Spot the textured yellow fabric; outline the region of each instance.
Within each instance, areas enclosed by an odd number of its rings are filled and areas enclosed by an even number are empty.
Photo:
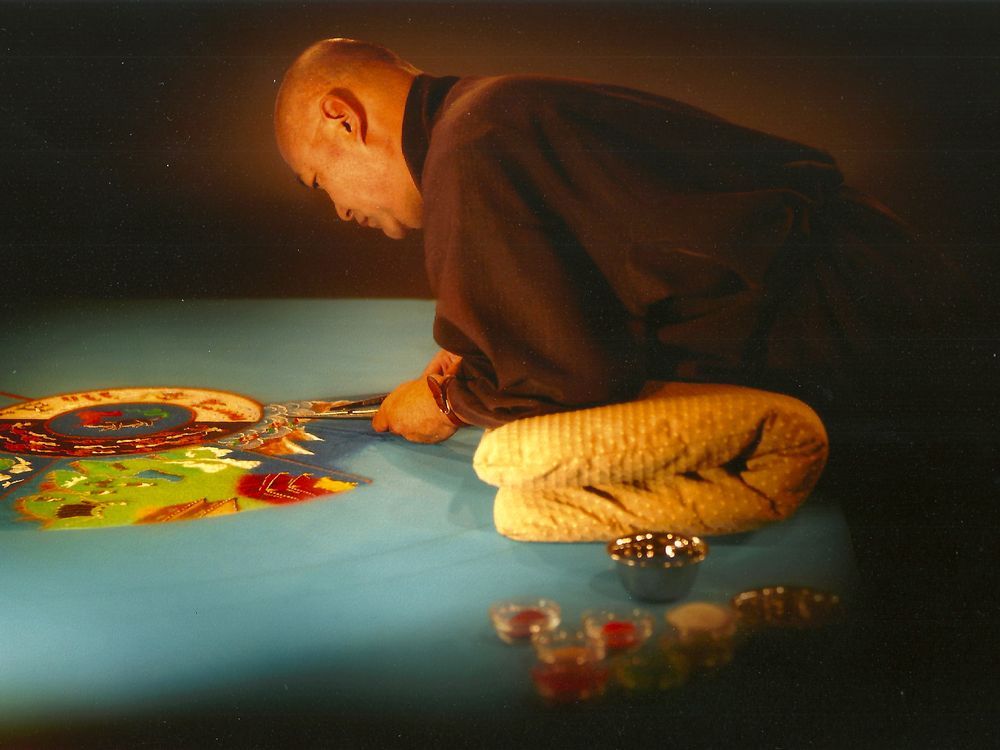
[[[493,512],[497,530],[512,538],[534,541],[598,541],[646,528],[698,534],[738,533],[790,515],[812,490],[827,460],[827,435],[819,418],[806,404],[788,396],[729,385],[668,383],[654,385],[637,401],[516,421],[485,434],[474,457],[474,468],[481,479],[499,487]]]

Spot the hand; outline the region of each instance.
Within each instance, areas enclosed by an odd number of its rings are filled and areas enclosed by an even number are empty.
[[[442,376],[455,375],[463,358],[442,348],[432,359],[421,375],[425,378],[429,375]]]
[[[401,384],[387,396],[372,421],[373,428],[378,432],[390,431],[413,442],[426,443],[436,443],[445,440],[455,434],[457,428],[438,407],[426,382],[426,374],[417,379]]]

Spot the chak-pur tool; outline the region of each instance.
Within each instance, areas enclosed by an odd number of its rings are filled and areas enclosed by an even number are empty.
[[[351,419],[370,418],[377,412],[388,393],[360,400],[337,405],[323,412],[294,414],[295,417],[310,419]]]

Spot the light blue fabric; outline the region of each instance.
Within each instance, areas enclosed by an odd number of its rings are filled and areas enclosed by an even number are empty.
[[[491,526],[493,489],[477,480],[470,466],[480,431],[468,428],[441,446],[420,446],[395,438],[368,440],[335,468],[372,478],[372,484],[329,499],[203,521],[85,531],[40,532],[30,525],[0,527],[0,724],[13,725],[211,709],[216,714],[258,710],[411,711],[420,716],[463,716],[532,705],[529,650],[505,645],[494,636],[486,614],[489,603],[506,598],[545,595],[561,603],[566,622],[577,623],[584,608],[628,604],[600,544],[523,544],[504,539]],[[30,397],[129,385],[178,385],[236,391],[265,403],[380,392],[417,375],[436,348],[430,337],[433,303],[403,300],[80,302],[42,310],[8,328],[0,391]],[[790,520],[750,534],[715,540],[689,598],[723,602],[742,589],[777,583],[809,585],[849,593],[855,572],[847,527],[832,499],[815,496]],[[666,605],[650,606],[661,628]]]

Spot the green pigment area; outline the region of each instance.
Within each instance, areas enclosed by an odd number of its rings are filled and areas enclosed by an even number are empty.
[[[23,458],[16,456],[0,456],[0,492],[27,479],[33,471],[31,464]]]
[[[274,504],[240,493],[239,480],[250,473],[260,473],[260,461],[228,458],[231,451],[207,446],[199,446],[143,456],[116,459],[73,461],[68,469],[59,469],[48,473],[36,493],[20,497],[16,506],[24,520],[41,522],[45,529],[93,528],[134,524],[149,521],[149,516],[164,508],[199,507],[209,507],[213,503],[223,503],[213,515],[269,507]],[[327,494],[352,489],[354,485],[321,478],[323,489],[316,494]]]

